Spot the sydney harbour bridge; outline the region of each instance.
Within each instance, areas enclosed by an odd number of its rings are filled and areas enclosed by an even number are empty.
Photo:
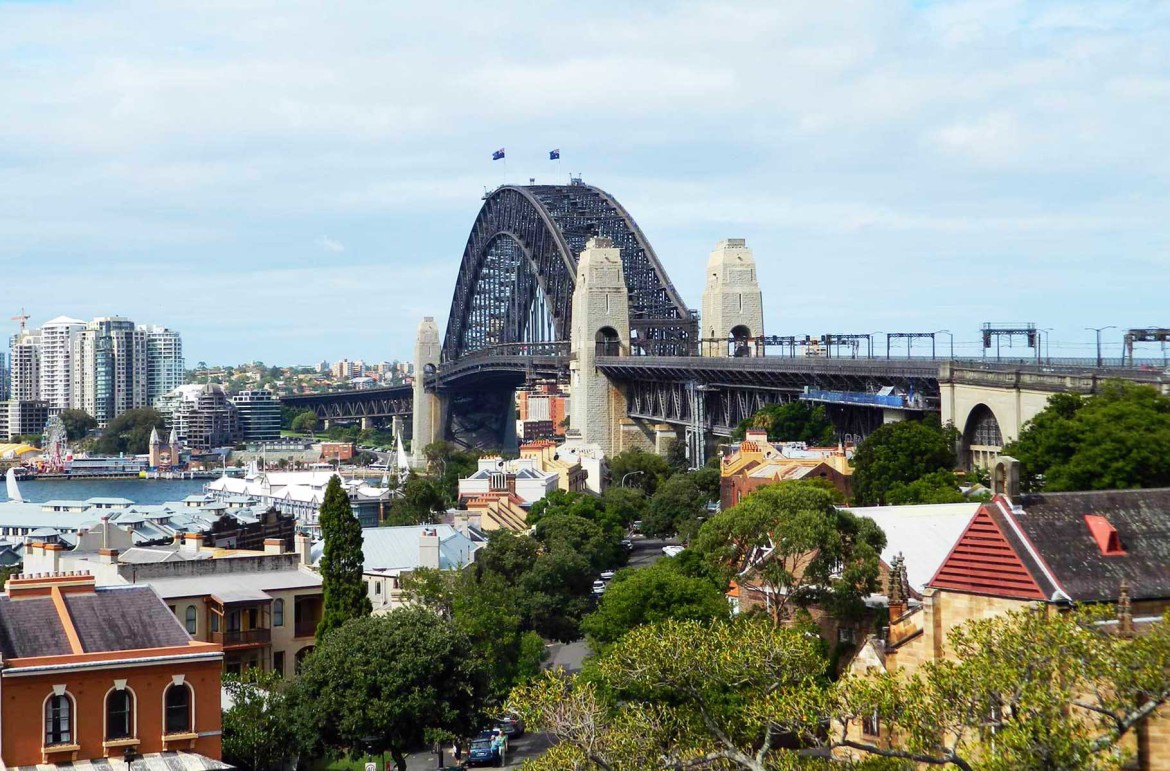
[[[568,185],[501,186],[485,196],[464,249],[443,334],[430,319],[420,326],[414,385],[281,398],[285,406],[314,410],[324,422],[382,423],[397,418],[426,440],[446,438],[466,446],[505,448],[515,445],[514,390],[529,381],[553,378],[566,382],[574,366],[580,378],[603,378],[608,390],[603,406],[574,381],[570,425],[585,430],[587,417],[608,408],[607,422],[624,424],[624,434],[600,428],[606,452],[633,446],[619,437],[640,435],[646,445],[665,433],[688,439],[695,456],[765,404],[801,398],[824,404],[841,435],[861,436],[886,421],[935,412],[956,423],[967,446],[1003,444],[1057,391],[1093,392],[1102,378],[1121,376],[1168,386],[1165,373],[1133,368],[1120,369],[926,358],[857,357],[856,335],[841,336],[854,342],[852,354],[836,355],[829,334],[817,340],[764,335],[762,311],[743,307],[760,296],[751,254],[740,239],[720,242],[708,263],[707,287],[721,296],[703,300],[707,319],[687,306],[631,214],[611,194],[575,179]],[[619,255],[623,288],[578,287],[582,253],[597,247],[601,264],[607,255]],[[588,327],[594,315],[611,313],[611,297],[625,303],[617,323]],[[574,336],[574,294],[583,311]]]

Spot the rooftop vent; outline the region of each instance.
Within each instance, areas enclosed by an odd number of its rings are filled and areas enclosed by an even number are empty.
[[[1125,555],[1126,551],[1122,546],[1118,532],[1105,516],[1090,514],[1085,516],[1086,523],[1103,556],[1118,556]]]

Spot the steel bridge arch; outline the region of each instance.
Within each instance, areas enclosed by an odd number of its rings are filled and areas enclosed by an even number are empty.
[[[685,321],[691,316],[646,238],[629,214],[611,195],[597,188],[576,182],[569,185],[503,186],[488,194],[473,225],[462,258],[444,338],[441,361],[448,363],[487,347],[510,343],[564,341],[570,338],[572,297],[578,256],[591,236],[608,236],[620,250],[630,299],[631,321]],[[533,337],[530,316],[547,313],[549,327]],[[509,275],[500,274],[501,261],[506,271]]]

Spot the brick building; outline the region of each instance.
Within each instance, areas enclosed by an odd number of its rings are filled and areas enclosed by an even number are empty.
[[[744,440],[737,445],[733,445],[723,457],[720,468],[720,489],[721,507],[725,510],[738,503],[753,490],[782,481],[824,479],[841,492],[846,501],[850,500],[852,468],[849,462],[852,452],[844,447],[809,448],[802,443],[773,443],[768,441],[766,432],[749,429]]]
[[[0,759],[7,768],[81,763],[104,758],[163,757],[172,768],[228,768],[219,762],[221,747],[220,675],[223,655],[220,645],[193,641],[156,593],[149,586],[96,587],[93,576],[77,573],[24,575],[11,578],[0,600],[0,650],[5,664],[0,671]]]

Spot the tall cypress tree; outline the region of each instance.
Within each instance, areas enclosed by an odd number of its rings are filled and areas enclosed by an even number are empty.
[[[318,643],[330,632],[351,619],[370,615],[372,608],[363,579],[363,539],[361,526],[354,514],[339,477],[333,476],[328,483],[319,517],[324,544],[320,566],[323,582],[324,605],[322,618],[316,630],[316,636]]]

